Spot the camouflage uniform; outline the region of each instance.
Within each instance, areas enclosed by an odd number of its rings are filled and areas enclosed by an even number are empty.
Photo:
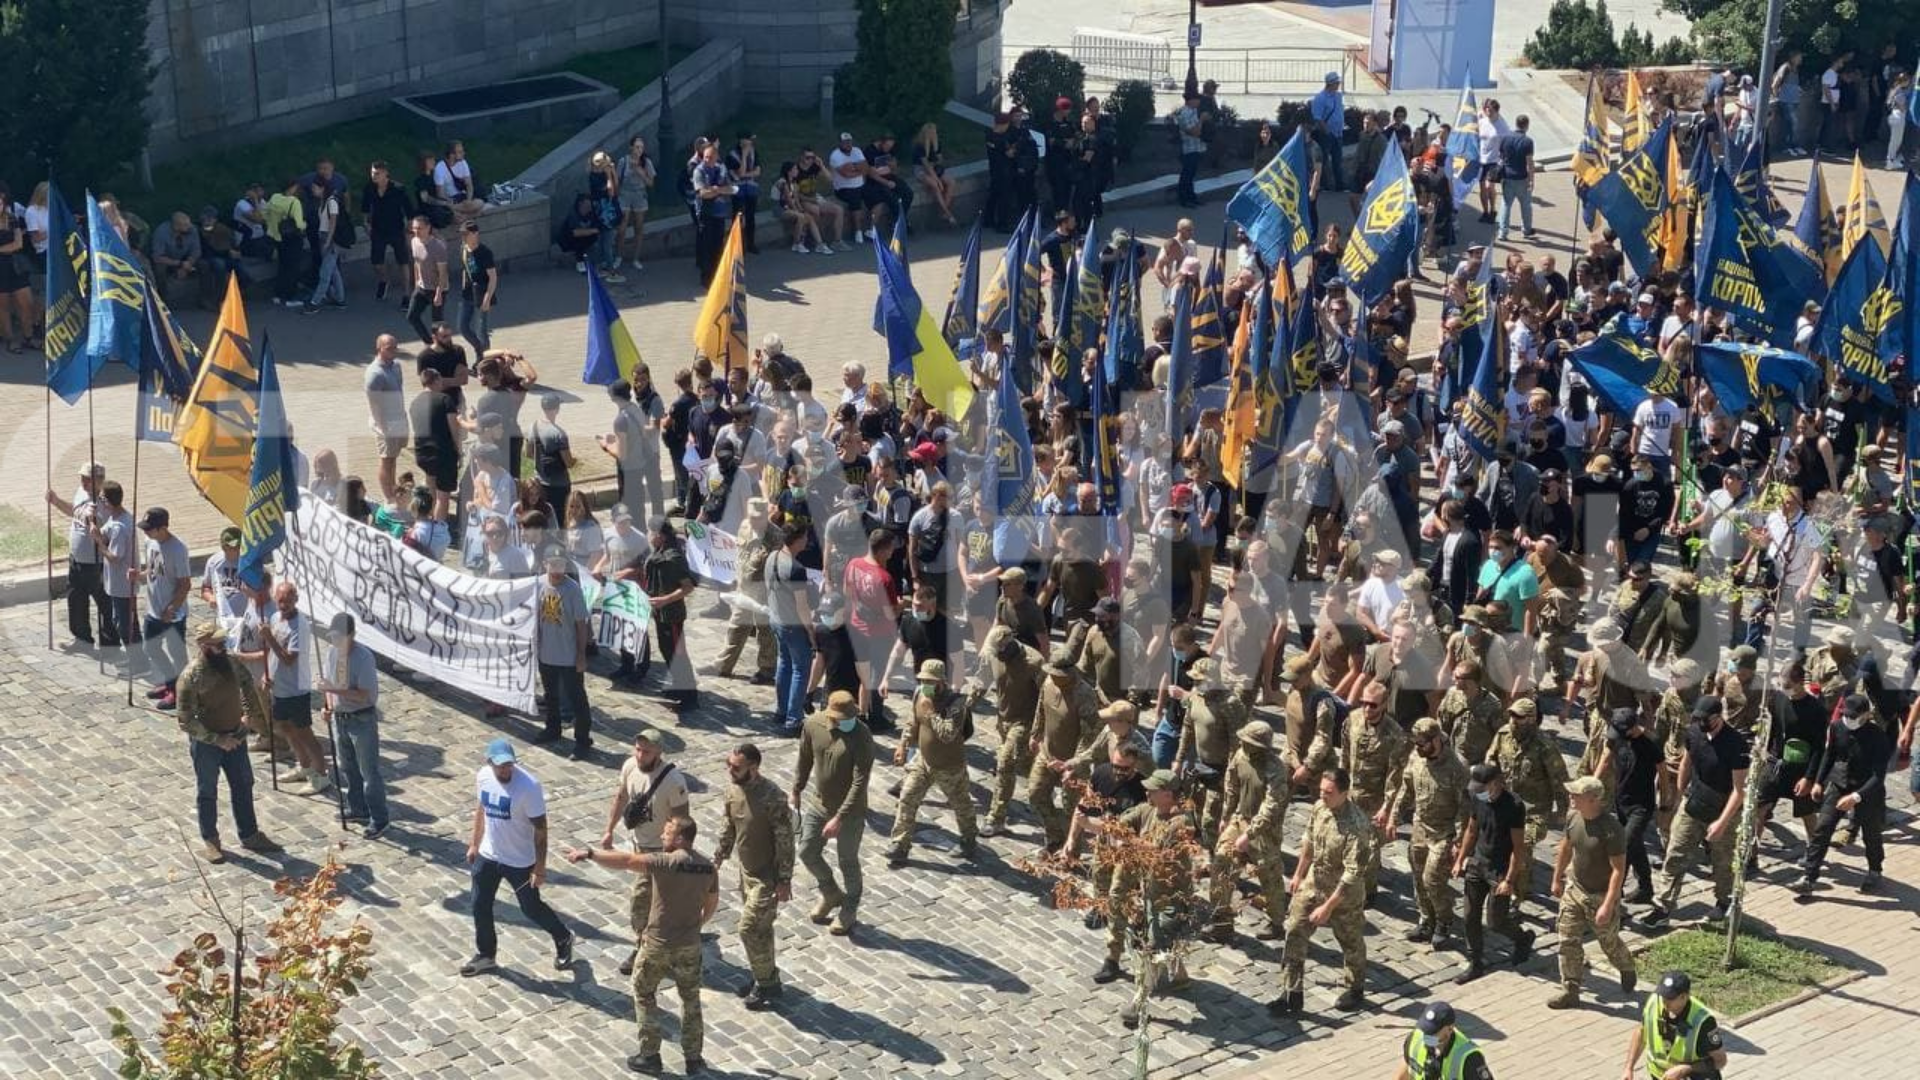
[[[789,801],[778,786],[761,775],[748,783],[731,785],[725,801],[725,817],[715,856],[716,865],[738,851],[742,896],[738,930],[755,983],[765,988],[780,985],[775,958],[775,921],[778,909],[777,890],[782,886],[790,886],[795,862],[795,828]]]
[[[1806,661],[1807,683],[1820,686],[1820,697],[1824,709],[1831,715],[1843,697],[1851,691],[1857,677],[1859,657],[1851,644],[1838,644],[1832,639],[1839,637],[1846,642],[1851,642],[1851,634],[1842,626],[1828,633],[1828,643],[1809,652]],[[1732,723],[1731,703],[1727,720]],[[1743,729],[1743,734],[1750,734],[1751,728]],[[1757,699],[1762,695],[1751,695]]]
[[[1515,730],[1518,723],[1528,717],[1537,721],[1537,708],[1531,698],[1522,698],[1511,707],[1517,722],[1496,736],[1489,759],[1500,767],[1508,787],[1525,805],[1524,850],[1514,852],[1513,857],[1522,860],[1515,876],[1513,902],[1516,908],[1530,899],[1534,868],[1534,853],[1549,834],[1555,822],[1564,818],[1568,804],[1566,787],[1570,777],[1562,754],[1550,738],[1541,734],[1536,722],[1524,737]]]
[[[1538,691],[1546,695],[1559,691],[1561,677],[1567,667],[1568,646],[1580,616],[1580,597],[1585,587],[1585,575],[1576,562],[1561,552],[1555,552],[1550,560],[1543,560],[1537,551],[1528,557],[1541,587],[1541,604],[1536,622],[1540,645],[1539,653],[1542,670]],[[1563,544],[1571,538],[1558,538]]]
[[[1583,939],[1590,931],[1598,941],[1603,953],[1623,976],[1636,975],[1635,957],[1620,938],[1621,916],[1625,903],[1617,903],[1606,924],[1596,918],[1607,891],[1595,892],[1581,882],[1586,879],[1598,880],[1611,875],[1611,856],[1624,854],[1625,840],[1624,828],[1611,811],[1603,807],[1599,815],[1590,822],[1576,814],[1569,822],[1567,837],[1562,844],[1574,850],[1563,878],[1563,892],[1556,921],[1560,975],[1564,991],[1553,1007],[1565,1007],[1576,1002],[1587,968]],[[1589,834],[1602,845],[1605,865],[1583,866],[1580,853]]]
[[[1198,803],[1202,842],[1216,834],[1220,821],[1220,788],[1238,732],[1248,720],[1250,711],[1245,703],[1224,686],[1205,683],[1212,661],[1204,659],[1194,665],[1194,679],[1204,688],[1186,699],[1187,712],[1174,758],[1174,770],[1177,774],[1184,764],[1197,762],[1214,771],[1214,779],[1200,785],[1192,793]]]
[[[920,806],[929,787],[937,785],[955,814],[961,852],[970,854],[976,842],[976,817],[965,758],[969,703],[966,696],[949,691],[945,686],[923,682],[913,701],[911,727],[901,735],[902,752],[911,741],[919,750],[908,769],[898,801],[891,836],[890,858],[903,859],[910,848]],[[944,662],[929,660],[926,667],[938,664],[944,677]]]
[[[1239,743],[1226,769],[1220,803],[1223,822],[1214,848],[1209,881],[1215,932],[1230,934],[1233,922],[1232,897],[1236,883],[1237,841],[1244,835],[1249,839],[1245,859],[1251,863],[1263,894],[1268,921],[1277,927],[1282,924],[1287,882],[1282,860],[1283,824],[1290,790],[1285,763],[1274,748],[1271,727],[1257,720],[1241,729]]]
[[[1401,784],[1411,749],[1406,731],[1383,713],[1378,723],[1369,724],[1363,716],[1350,717],[1345,731],[1344,761],[1351,778],[1349,797],[1370,818],[1378,815]],[[1364,893],[1371,898],[1377,887],[1382,841],[1369,844]],[[1389,834],[1396,826],[1391,819],[1388,823]]]
[[[1287,661],[1284,669],[1290,686],[1282,700],[1284,727],[1284,754],[1297,767],[1305,767],[1308,777],[1315,777],[1334,765],[1340,733],[1338,700],[1331,690],[1320,684],[1317,673],[1303,654]]]
[[[1099,706],[1094,689],[1066,664],[1064,655],[1058,651],[1045,667],[1050,676],[1055,670],[1067,673],[1071,678],[1064,689],[1051,677],[1046,678],[1041,688],[1038,714],[1039,728],[1034,737],[1040,744],[1028,776],[1028,798],[1032,811],[1041,824],[1048,847],[1056,847],[1065,842],[1069,823],[1068,809],[1056,803],[1054,794],[1060,786],[1060,776],[1050,767],[1053,760],[1068,761],[1093,740],[1103,726],[1099,718]]]
[[[1449,932],[1454,910],[1451,878],[1452,848],[1461,835],[1468,815],[1468,767],[1457,751],[1443,742],[1436,758],[1425,759],[1416,752],[1409,758],[1402,783],[1393,800],[1391,820],[1397,820],[1398,808],[1411,802],[1413,817],[1409,854],[1420,926],[1437,935]],[[1419,739],[1427,732],[1441,734],[1438,721],[1425,717],[1414,726],[1414,736]]]
[[[1145,688],[1133,685],[1146,678],[1145,645],[1137,629],[1122,623],[1110,633],[1093,622],[1082,621],[1076,624],[1069,636],[1067,648],[1083,678],[1093,685],[1103,704],[1126,698],[1129,691]]]
[[[704,1029],[700,998],[703,972],[703,954],[698,935],[698,907],[717,892],[718,875],[715,864],[691,851],[646,856],[650,863],[639,872],[660,878],[655,883],[655,911],[632,979],[631,990],[640,1031],[640,1054],[644,1057],[658,1056],[662,1040],[656,990],[663,979],[672,978],[681,1001],[680,1040],[686,1059],[702,1058]],[[694,913],[676,909],[682,904],[696,905]]]
[[[1685,736],[1693,705],[1703,694],[1698,685],[1683,689],[1670,688],[1663,693],[1655,709],[1655,724],[1651,734],[1656,744],[1662,748],[1663,759],[1657,779],[1656,792],[1656,818],[1662,836],[1670,835],[1672,819],[1679,805],[1678,772],[1685,749]],[[1611,776],[1602,776],[1608,806],[1615,792],[1615,779]]]
[[[1470,697],[1458,686],[1447,690],[1435,714],[1452,743],[1469,765],[1484,762],[1495,735],[1505,726],[1505,717],[1500,698],[1482,687]]]
[[[1722,671],[1715,674],[1707,681],[1711,688],[1708,692],[1720,697],[1725,707],[1726,723],[1742,734],[1751,737],[1758,724],[1765,695],[1762,691],[1762,681],[1757,672],[1734,673]],[[1814,676],[1815,661],[1823,656],[1825,649],[1808,656],[1808,684],[1821,686],[1823,703],[1830,715],[1838,696],[1828,696],[1826,684]],[[1839,674],[1835,667],[1824,666],[1821,674],[1830,679]]]
[[[988,815],[988,830],[995,832],[1003,830],[1017,777],[1032,768],[1031,734],[1041,690],[1043,657],[1032,648],[1013,640],[1011,653],[1004,657],[992,654],[987,662],[992,673],[998,710],[997,724],[1000,741],[996,752],[994,792]]]
[[[1372,846],[1373,828],[1350,798],[1336,811],[1322,803],[1315,806],[1306,830],[1304,857],[1309,862],[1305,886],[1293,896],[1285,923],[1283,993],[1294,996],[1303,992],[1306,953],[1314,928],[1309,915],[1339,889],[1342,895],[1328,923],[1340,947],[1350,993],[1363,993],[1366,961],[1364,902],[1361,889],[1368,848]]]
[[[1109,958],[1116,960],[1124,953],[1127,932],[1131,927],[1138,935],[1144,927],[1142,900],[1152,903],[1156,919],[1164,920],[1191,900],[1192,883],[1185,858],[1171,861],[1173,867],[1168,874],[1142,876],[1132,863],[1123,864],[1115,873],[1108,901],[1107,950]],[[1122,814],[1118,822],[1152,846],[1170,849],[1193,839],[1194,824],[1190,813],[1179,809],[1163,817],[1151,803],[1143,803]]]

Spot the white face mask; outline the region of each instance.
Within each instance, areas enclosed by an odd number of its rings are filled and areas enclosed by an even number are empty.
[[[1865,714],[1857,716],[1843,715],[1842,720],[1845,727],[1851,731],[1857,731],[1865,725],[1867,718]]]

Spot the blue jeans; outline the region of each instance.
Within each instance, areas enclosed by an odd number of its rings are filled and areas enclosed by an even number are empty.
[[[594,262],[600,269],[611,269],[615,264],[615,230],[611,228],[602,228],[594,240]]]
[[[457,313],[459,332],[476,353],[482,353],[490,348],[490,312],[481,310],[479,301],[461,296]]]
[[[1154,729],[1151,740],[1151,753],[1157,769],[1170,769],[1177,751],[1180,735],[1180,727],[1174,724],[1169,716],[1163,715]]]
[[[1630,564],[1636,562],[1654,562],[1657,557],[1661,534],[1656,530],[1650,529],[1648,537],[1642,541],[1634,541],[1630,537],[1623,540],[1623,545],[1626,552],[1626,561]]]
[[[1800,104],[1798,100],[1790,102],[1777,99],[1771,103],[1771,110],[1780,127],[1780,140],[1777,144],[1790,150],[1800,149],[1796,127],[1796,116]]]
[[[322,254],[316,276],[316,284],[308,304],[316,306],[328,300],[341,304],[345,303],[344,281],[339,268],[340,253],[338,247],[328,244]]]
[[[259,833],[253,802],[253,774],[244,740],[231,750],[224,750],[210,743],[190,740],[189,744],[196,782],[196,809],[201,839],[211,843],[218,843],[218,785],[223,772],[227,780],[232,809],[239,838],[243,840]],[[245,730],[237,730],[233,736],[243,740]]]
[[[1328,182],[1322,186],[1324,191],[1341,191],[1345,189],[1343,165],[1342,138],[1327,131],[1322,131],[1316,135],[1325,159],[1324,167]]]
[[[147,663],[144,647],[137,632],[139,626],[134,617],[134,598],[108,595],[108,612],[111,619],[112,635],[127,651],[127,664],[136,672],[145,670]],[[113,573],[112,569],[108,568],[107,573]]]
[[[802,722],[805,703],[805,687],[811,665],[813,649],[805,626],[776,626],[772,628],[777,647],[777,659],[774,679],[776,694],[775,719],[779,722],[797,725]]]
[[[142,647],[148,663],[150,673],[156,682],[172,690],[179,675],[187,663],[185,640],[185,619],[170,623],[145,615],[142,619]]]
[[[1194,182],[1202,155],[1198,152],[1183,152],[1180,156],[1180,167],[1177,190],[1177,199],[1183,206],[1197,202],[1197,195],[1195,191]]]
[[[379,765],[378,710],[370,708],[350,713],[336,714],[337,757],[347,785],[346,798],[349,817],[368,818],[371,825],[377,828],[388,825],[389,815],[384,784]]]
[[[1519,202],[1523,233],[1533,234],[1533,198],[1527,180],[1523,178],[1503,178],[1497,229],[1499,237],[1505,239],[1509,233],[1510,210],[1515,201]]]

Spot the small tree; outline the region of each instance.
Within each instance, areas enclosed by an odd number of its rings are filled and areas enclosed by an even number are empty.
[[[954,0],[860,0],[856,30],[856,58],[846,70],[849,95],[860,110],[878,115],[902,141],[910,139],[920,124],[937,118],[954,92],[951,50],[955,20]]]
[[[149,134],[146,100],[155,71],[147,45],[149,0],[0,0],[0,63],[9,74],[0,91],[0,141],[10,149],[21,183],[42,178],[56,168],[67,192],[106,184],[146,147]]]
[[[157,1055],[134,1033],[126,1011],[109,1006],[112,1038],[122,1058],[117,1074],[128,1080],[362,1080],[377,1076],[378,1068],[359,1046],[337,1044],[338,1012],[346,999],[355,996],[370,970],[371,929],[357,921],[337,930],[328,926],[340,902],[335,886],[343,867],[331,859],[307,881],[281,879],[273,888],[285,901],[279,914],[263,929],[268,950],[248,955],[253,944],[243,920],[229,918],[201,872],[226,936],[203,931],[162,972],[173,1007],[161,1018]]]
[[[1054,100],[1063,96],[1078,102],[1084,99],[1085,74],[1082,65],[1064,53],[1045,48],[1029,50],[1021,55],[1006,78],[1006,89],[1011,101],[1035,117],[1050,116]]]
[[[1124,160],[1130,160],[1133,149],[1155,115],[1154,91],[1152,85],[1142,80],[1125,80],[1116,84],[1103,103],[1103,112],[1112,119],[1118,155]]]
[[[1598,0],[1591,6],[1584,0],[1555,0],[1549,11],[1547,20],[1524,46],[1523,53],[1533,67],[1545,69],[1587,69],[1597,64],[1606,67],[1618,66],[1619,50],[1605,0]]]

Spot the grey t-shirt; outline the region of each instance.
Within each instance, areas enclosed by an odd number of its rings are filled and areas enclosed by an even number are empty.
[[[618,405],[614,422],[614,434],[624,443],[624,452],[621,456],[621,466],[634,470],[649,461],[657,463],[660,444],[655,433],[648,428],[646,418],[639,407],[631,402],[623,402]]]
[[[356,641],[343,659],[338,648],[332,650],[329,660],[327,684],[357,690],[364,690],[370,695],[366,705],[335,703],[336,712],[355,712],[378,706],[378,680],[374,655],[368,647]]]
[[[70,521],[68,538],[71,556],[75,562],[91,564],[99,562],[100,558],[88,527],[98,507],[103,512],[105,504],[97,501],[87,493],[83,486],[75,490],[71,503],[73,509]]]
[[[572,666],[579,655],[578,624],[587,618],[588,612],[580,586],[570,578],[562,578],[557,586],[542,576],[536,600],[537,610],[538,662],[545,665]]]
[[[398,362],[386,366],[377,358],[369,362],[364,375],[363,386],[369,398],[371,417],[377,431],[389,437],[406,438],[409,431],[409,422],[405,402],[402,367]]]
[[[162,619],[162,610],[172,603],[180,583],[191,578],[190,560],[185,543],[176,536],[170,535],[165,541],[146,540],[144,554],[146,614],[151,618]],[[183,601],[174,611],[170,621],[184,621],[187,613],[187,604]]]
[[[767,560],[763,573],[768,592],[769,621],[774,625],[785,627],[805,625],[800,613],[799,598],[807,593],[808,583],[806,568],[785,549],[773,553]]]
[[[103,572],[105,591],[110,598],[131,599],[134,594],[132,582],[127,574],[134,564],[134,525],[131,515],[123,511],[107,519],[101,530],[106,549],[105,553],[107,564]]]
[[[539,483],[550,488],[568,487],[571,482],[565,459],[566,452],[570,450],[570,440],[564,429],[543,419],[532,425],[531,436],[534,446],[535,476]],[[564,513],[565,507],[554,507],[555,512]]]
[[[272,681],[272,695],[276,698],[295,698],[307,695],[311,692],[311,678],[307,661],[307,654],[310,643],[308,620],[304,614],[298,612],[290,619],[276,610],[270,622],[271,632],[284,649],[293,655],[293,660],[282,662],[278,653],[270,648],[267,656],[268,674]]]
[[[955,535],[958,525],[957,515],[950,509],[942,511],[928,505],[914,514],[909,524],[909,535],[915,546],[914,557],[922,571],[939,573],[953,571],[957,566],[958,544]]]

